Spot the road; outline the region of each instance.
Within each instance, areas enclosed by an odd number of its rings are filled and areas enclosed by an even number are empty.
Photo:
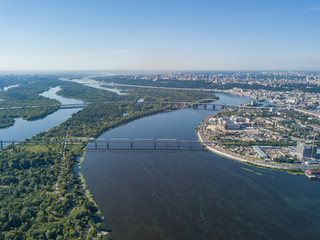
[[[199,129],[197,133],[199,139],[207,148],[209,150],[215,153],[234,160],[264,167],[275,169],[279,169],[286,170],[295,169],[308,170],[316,168],[319,168],[320,166],[319,164],[315,164],[311,166],[310,165],[294,164],[281,164],[269,162],[264,162],[257,160],[251,159],[244,156],[241,156],[232,152],[226,150],[222,148],[217,147],[217,145],[212,142],[212,144],[205,144],[209,142],[210,142],[207,137],[205,133],[206,127],[208,122],[210,118],[214,117],[218,112],[217,112],[212,115],[209,116],[202,121],[199,126]]]

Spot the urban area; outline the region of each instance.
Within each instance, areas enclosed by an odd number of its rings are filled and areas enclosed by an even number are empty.
[[[221,106],[221,110],[205,120],[203,127],[198,129],[203,132],[199,134],[203,141],[212,144],[208,147],[218,153],[242,161],[262,166],[293,171],[305,171],[308,179],[320,178],[320,172],[316,171],[320,165],[318,149],[320,145],[320,73],[316,72],[233,72],[217,73],[213,72],[203,73],[177,73],[128,75],[118,76],[117,80],[113,79],[112,84],[121,86],[125,84],[138,85],[168,88],[186,88],[190,87],[205,91],[214,91],[245,96],[252,100],[238,108],[231,106]],[[109,78],[105,78],[106,84]]]

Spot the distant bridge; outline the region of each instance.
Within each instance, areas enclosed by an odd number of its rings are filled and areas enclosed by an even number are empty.
[[[53,141],[46,141],[28,140],[24,141],[20,140],[0,140],[0,149],[9,145],[22,144],[20,143],[29,144],[43,144],[58,143],[77,144],[81,143],[87,145],[86,149],[91,151],[98,150],[177,150],[198,151],[202,151],[206,150],[205,146],[213,144],[210,142],[201,143],[197,141],[184,140],[172,139],[130,139],[126,138],[118,139],[108,139],[110,140],[102,139],[93,139],[71,138],[70,138]]]
[[[0,110],[4,110],[21,109],[31,109],[36,108],[51,107],[63,109],[80,108],[82,108],[89,104],[86,103],[81,103],[77,104],[61,104],[43,105],[34,105],[20,106],[16,106],[0,107]]]
[[[0,107],[0,110],[23,109],[33,108],[50,107],[57,107],[61,109],[82,108],[88,105],[97,104],[123,103],[126,104],[170,104],[179,105],[183,107],[189,107],[198,108],[199,106],[203,106],[203,108],[207,109],[207,106],[211,106],[213,110],[214,109],[218,106],[220,106],[222,110],[223,109],[227,107],[236,108],[260,109],[269,109],[272,107],[257,107],[247,106],[243,104],[241,105],[236,105],[226,104],[216,99],[204,99],[193,102],[191,102],[185,101],[186,102],[176,101],[145,101],[141,102],[135,101],[115,101],[93,102],[88,102],[72,104],[62,104],[44,105],[40,105],[20,106]]]
[[[212,104],[216,105],[217,104],[222,105],[226,105],[226,104],[216,99],[203,99],[199,100],[193,103],[196,104]]]

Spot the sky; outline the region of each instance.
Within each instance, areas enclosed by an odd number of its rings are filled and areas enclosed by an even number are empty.
[[[11,0],[0,0],[0,71],[49,70],[218,70],[295,70],[299,71],[310,70],[320,71],[320,0],[154,0]]]

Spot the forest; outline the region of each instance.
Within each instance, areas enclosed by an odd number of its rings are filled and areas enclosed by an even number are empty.
[[[159,80],[155,81],[140,79],[136,79],[131,76],[110,76],[106,77],[95,77],[96,80],[104,82],[107,84],[114,83],[132,85],[150,86],[157,87],[187,88],[208,89],[226,90],[235,88],[248,89],[252,90],[257,89],[262,89],[270,91],[291,91],[296,89],[305,92],[316,93],[320,93],[320,86],[311,84],[274,84],[274,86],[258,84],[236,83],[231,83],[217,84],[212,82],[200,80],[194,81],[167,80]],[[264,76],[259,76],[262,78]]]
[[[56,111],[59,107],[48,107],[44,105],[55,105],[60,104],[57,100],[51,99],[46,98],[39,95],[41,93],[46,91],[56,84],[52,81],[38,80],[40,81],[29,82],[25,82],[17,87],[12,88],[7,91],[0,91],[0,99],[3,99],[0,102],[0,108],[13,107],[19,106],[24,108],[20,109],[14,109],[0,110],[0,128],[4,128],[12,126],[15,118],[21,118],[27,120],[35,120],[40,119]],[[27,106],[43,106],[45,107],[31,108],[27,108]]]
[[[61,124],[47,131],[40,133],[20,144],[8,146],[0,150],[0,239],[112,239],[111,235],[105,235],[108,231],[103,224],[103,217],[94,201],[87,195],[84,183],[75,172],[74,168],[78,163],[78,157],[84,154],[86,143],[64,144],[63,137],[97,137],[105,131],[141,117],[169,110],[177,110],[178,106],[167,104],[138,104],[134,102],[140,98],[159,100],[171,99],[185,101],[191,101],[211,97],[211,94],[202,92],[159,90],[161,91],[147,90],[143,91],[137,90],[127,91],[127,95],[120,96],[108,91],[84,86],[76,83],[54,80],[48,80],[38,84],[29,83],[24,86],[28,91],[18,88],[13,88],[4,94],[8,102],[29,104],[27,98],[33,103],[45,104],[49,100],[38,96],[39,93],[44,91],[51,87],[60,86],[62,90],[58,94],[67,97],[71,97],[87,101],[115,101],[107,103],[88,105]],[[123,100],[132,100],[133,102],[122,103]],[[5,110],[2,116],[7,116]],[[18,93],[16,98],[14,93]]]
[[[110,77],[95,77],[94,79],[98,81],[102,81],[108,83],[116,83],[120,84],[137,85],[145,86],[162,87],[183,88],[196,88],[211,89],[215,89],[216,85],[210,82],[202,81],[191,81],[169,80],[161,80],[155,81],[140,79],[136,79],[132,78],[132,76],[127,77],[127,76],[114,76]]]

